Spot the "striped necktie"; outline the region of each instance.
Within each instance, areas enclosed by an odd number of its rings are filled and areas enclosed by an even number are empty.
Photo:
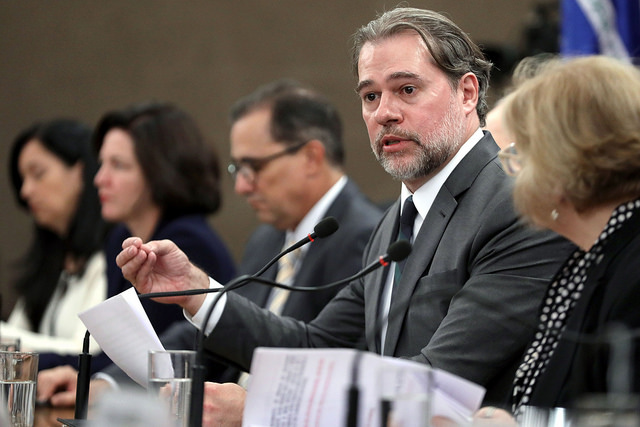
[[[293,282],[296,264],[300,255],[300,247],[282,257],[278,262],[278,271],[276,277],[276,282],[287,285],[291,285]],[[267,306],[268,309],[274,313],[280,315],[288,297],[290,292],[289,290],[278,288],[274,288],[271,293],[270,300]],[[290,242],[286,242],[283,250],[289,247],[295,243],[295,241]]]
[[[290,286],[293,282],[296,264],[300,256],[301,249],[299,248],[281,257],[278,263],[278,271],[276,277],[276,282]],[[289,290],[280,288],[273,288],[266,306],[273,313],[280,315],[286,302],[290,292]],[[246,389],[248,385],[250,374],[246,372],[241,372],[240,376],[237,383]],[[285,250],[296,242],[295,240],[286,242],[282,249]]]

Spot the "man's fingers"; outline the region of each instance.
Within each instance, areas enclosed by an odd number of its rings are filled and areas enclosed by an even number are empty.
[[[140,283],[145,283],[148,275],[152,268],[153,267],[146,264],[149,259],[147,252],[133,247],[126,248],[116,257],[116,262],[121,269],[124,277],[133,284]],[[152,260],[156,260],[154,256]]]
[[[57,407],[67,407],[74,406],[75,402],[76,392],[75,390],[71,391],[65,391],[54,394],[49,400],[52,406]]]
[[[62,366],[41,371],[38,375],[37,400],[41,402],[47,402],[59,389],[68,390],[75,389],[77,373],[71,366]]]
[[[125,249],[132,246],[135,247],[140,248],[143,244],[142,240],[138,237],[130,237],[126,239],[125,239],[122,244],[122,249]]]
[[[121,268],[125,266],[129,263],[135,260],[138,255],[142,252],[146,256],[145,252],[140,250],[140,248],[135,246],[128,246],[123,249],[116,257],[116,264]]]

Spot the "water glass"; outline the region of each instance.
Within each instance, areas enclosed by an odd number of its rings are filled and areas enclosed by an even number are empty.
[[[163,350],[161,351],[150,351],[148,369],[149,392],[166,404],[170,412],[170,416],[175,420],[175,426],[188,427],[191,396],[192,380],[192,370],[195,363],[195,351],[181,350]]]
[[[0,402],[6,410],[10,423],[10,427],[33,427],[36,396],[36,385],[39,357],[37,353],[27,352],[0,351]]]

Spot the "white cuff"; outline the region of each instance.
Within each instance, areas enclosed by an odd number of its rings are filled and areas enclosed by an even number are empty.
[[[217,297],[217,293],[212,292],[207,294],[201,307],[193,317],[189,315],[186,311],[183,311],[186,319],[198,328],[202,330],[202,326],[205,319],[204,318],[215,298]],[[214,328],[217,324],[224,310],[225,304],[226,306],[227,296],[225,292],[217,302],[206,326],[203,331],[205,335],[208,335]],[[211,277],[209,277],[209,288],[222,288],[223,286]]]

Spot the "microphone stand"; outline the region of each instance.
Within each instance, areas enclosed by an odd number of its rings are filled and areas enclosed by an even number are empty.
[[[202,293],[217,291],[218,293],[206,312],[203,323],[199,329],[198,336],[196,359],[192,375],[192,395],[190,411],[190,426],[201,426],[202,420],[202,408],[204,396],[204,375],[206,368],[203,364],[204,330],[218,302],[224,293],[242,286],[250,281],[271,286],[287,289],[293,291],[305,291],[310,292],[345,284],[368,274],[382,266],[387,266],[390,261],[399,261],[406,258],[411,250],[411,244],[405,240],[395,242],[389,246],[388,252],[359,272],[345,279],[319,287],[294,287],[277,283],[263,278],[256,277],[263,272],[278,259],[288,253],[290,248],[277,256],[254,276],[244,275],[233,280],[222,288],[195,290]],[[350,405],[349,410],[350,414],[347,426],[352,427],[357,426],[358,406],[358,399],[359,391],[357,385],[357,377],[358,365],[354,365],[352,386],[349,392]],[[167,293],[145,294],[144,297],[151,297],[168,296]],[[354,363],[359,363],[359,358]],[[350,425],[349,422],[356,422]]]
[[[348,390],[347,405],[346,424],[345,422],[346,427],[358,427],[359,402],[359,387],[358,385],[359,379],[360,361],[362,357],[362,352],[357,352],[352,364],[351,383]]]

